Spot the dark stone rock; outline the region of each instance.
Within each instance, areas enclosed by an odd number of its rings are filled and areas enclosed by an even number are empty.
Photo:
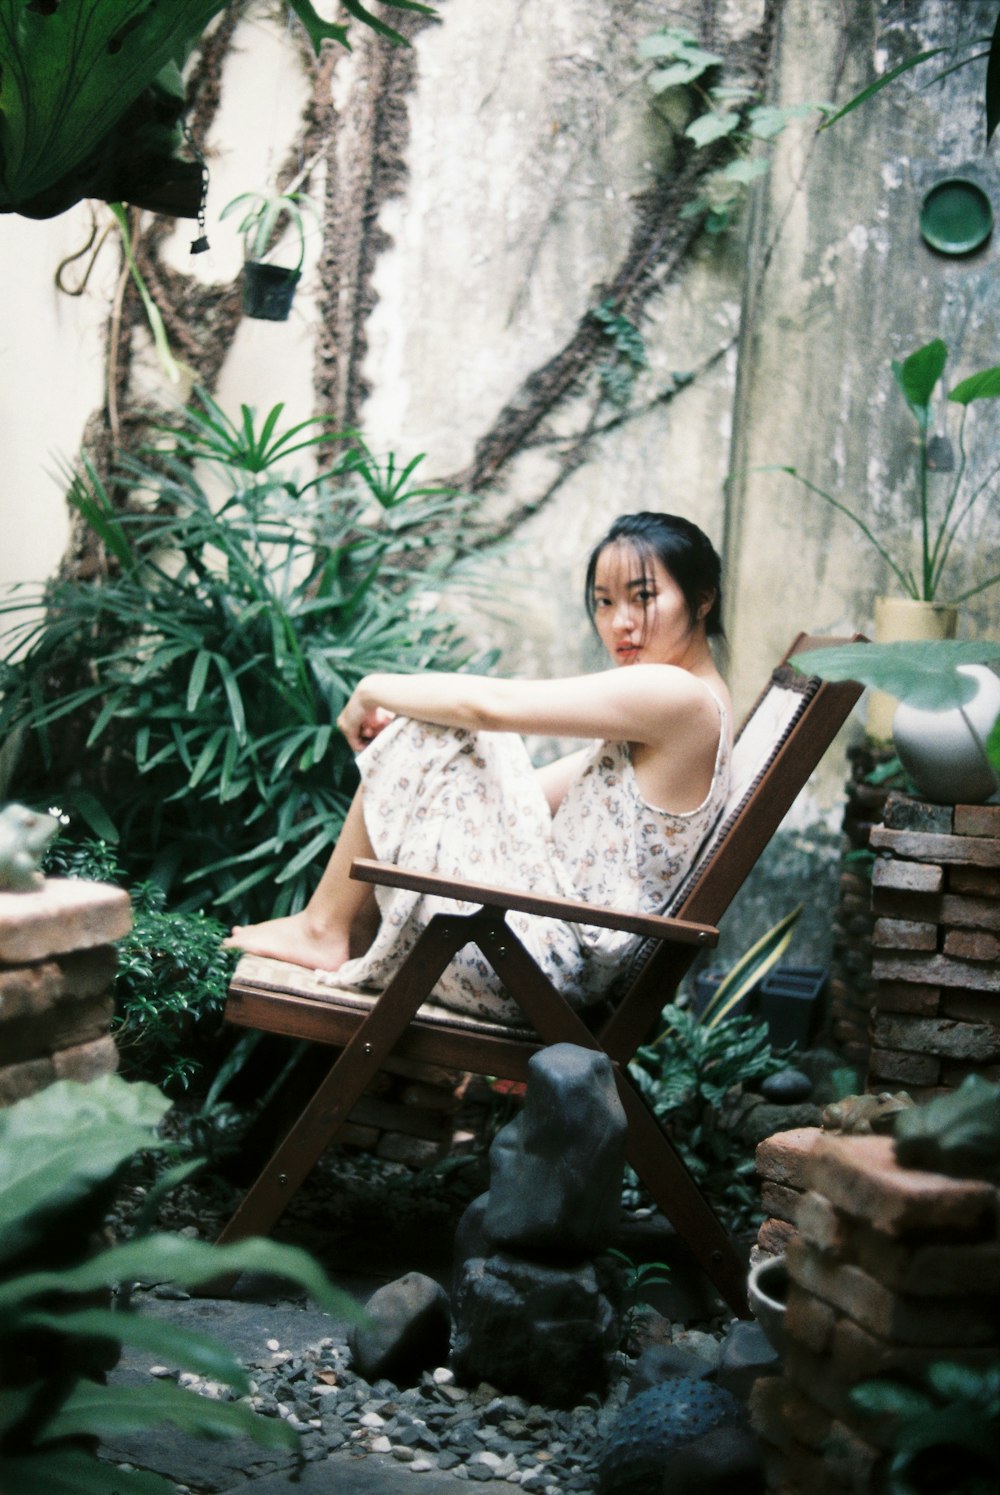
[[[568,1268],[533,1262],[496,1252],[487,1259],[473,1258],[465,1263],[454,1299],[456,1333],[452,1364],[463,1379],[488,1379],[493,1386],[557,1406],[574,1406],[590,1390],[604,1391],[619,1338],[619,1321],[592,1262]]]
[[[679,1377],[654,1386],[626,1404],[611,1428],[600,1456],[598,1471],[598,1495],[658,1495],[664,1485],[664,1471],[677,1451],[724,1424],[740,1424],[745,1420],[742,1408],[734,1396],[708,1381]]]
[[[748,1113],[744,1122],[744,1136],[749,1146],[754,1146],[777,1132],[805,1127],[816,1127],[820,1125],[822,1112],[819,1107],[808,1102],[786,1105],[763,1101]]]
[[[629,1401],[646,1390],[671,1378],[684,1377],[695,1380],[707,1378],[712,1372],[712,1366],[703,1358],[690,1351],[668,1344],[651,1344],[644,1349],[637,1360],[631,1376],[627,1395]]]
[[[352,1325],[348,1337],[355,1370],[372,1383],[384,1376],[399,1386],[415,1385],[422,1371],[443,1364],[449,1353],[451,1320],[447,1295],[437,1282],[421,1273],[411,1273],[375,1291],[365,1306],[367,1321],[360,1325]]]
[[[753,1385],[759,1376],[778,1373],[780,1369],[780,1357],[757,1322],[739,1321],[732,1325],[724,1341],[718,1375],[718,1384],[745,1402],[748,1398]]]
[[[627,1125],[608,1056],[571,1044],[555,1044],[532,1057],[523,1108],[517,1118],[499,1132],[490,1149],[490,1183],[481,1226],[494,1246],[524,1254],[556,1254],[561,1260],[596,1255],[610,1243],[618,1223]]]
[[[763,1495],[765,1482],[760,1449],[756,1438],[749,1427],[736,1425],[723,1425],[682,1447],[667,1461],[658,1490],[664,1495],[731,1495],[737,1491],[742,1495]]]
[[[788,1068],[768,1077],[761,1083],[760,1091],[766,1100],[783,1105],[794,1104],[807,1100],[812,1093],[812,1083],[809,1077],[800,1070],[793,1068]]]

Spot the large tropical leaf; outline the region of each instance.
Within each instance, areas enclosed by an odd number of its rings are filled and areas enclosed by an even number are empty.
[[[988,664],[1000,659],[1000,643],[995,641],[959,642],[935,641],[840,645],[803,652],[793,656],[791,662],[806,674],[833,681],[852,680],[878,689],[921,709],[944,710],[965,704],[977,693],[978,685],[974,679],[958,672],[958,666],[965,664]]]
[[[109,1437],[143,1430],[165,1421],[194,1436],[211,1438],[246,1435],[263,1447],[297,1448],[298,1434],[284,1419],[261,1417],[248,1403],[220,1401],[183,1389],[166,1380],[149,1386],[108,1386],[81,1379],[43,1430],[48,1438],[90,1435]]]
[[[51,1294],[81,1294],[128,1281],[174,1282],[185,1288],[204,1286],[221,1277],[246,1271],[287,1278],[314,1298],[320,1306],[339,1314],[357,1314],[350,1299],[333,1286],[314,1259],[299,1248],[255,1237],[221,1247],[159,1232],[113,1247],[68,1270],[34,1272],[0,1283],[0,1317],[16,1315],[19,1320],[35,1301],[50,1300]]]
[[[189,42],[224,5],[224,0],[173,0],[166,6],[151,0],[65,0],[51,9],[28,7],[23,0],[0,0],[0,209],[9,208],[44,191],[80,165],[165,65],[183,56]]]
[[[108,1495],[112,1489],[119,1495],[175,1495],[177,1487],[173,1481],[152,1472],[112,1467],[80,1449],[69,1447],[59,1447],[17,1458],[5,1459],[3,1465],[3,1495],[38,1495],[42,1490],[47,1495]]]
[[[46,1230],[53,1215],[63,1216],[78,1202],[86,1199],[137,1151],[161,1146],[154,1132],[170,1104],[154,1086],[141,1082],[129,1084],[116,1075],[106,1075],[84,1085],[71,1081],[60,1081],[0,1112],[0,1154],[4,1158],[0,1189],[0,1261],[13,1259],[30,1247]]]

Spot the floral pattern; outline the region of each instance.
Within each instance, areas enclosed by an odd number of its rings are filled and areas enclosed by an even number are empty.
[[[722,811],[728,787],[730,753],[725,710],[720,702],[720,741],[711,788],[703,804],[690,813],[668,812],[648,805],[640,794],[627,743],[598,742],[552,817],[522,739],[514,734],[445,728],[397,717],[359,756],[366,826],[377,858],[416,870],[579,899],[632,912],[660,913]],[[615,983],[642,942],[641,936],[511,911],[507,920],[556,986],[578,1008],[614,994]],[[362,990],[383,989],[434,913],[468,912],[472,905],[401,889],[377,888],[382,924],[369,951],[330,976],[330,984]],[[445,1006],[494,1021],[523,1023],[523,1016],[477,948],[469,944],[458,953],[435,988],[434,999]]]

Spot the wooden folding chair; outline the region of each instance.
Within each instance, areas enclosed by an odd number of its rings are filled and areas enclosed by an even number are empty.
[[[738,734],[733,756],[732,788],[721,821],[664,917],[645,917],[556,898],[457,881],[370,861],[355,862],[352,875],[364,881],[434,893],[477,905],[473,912],[435,915],[383,993],[367,996],[322,985],[314,972],[287,963],[248,955],[241,958],[231,984],[225,1017],[236,1025],[330,1045],[343,1050],[282,1140],[220,1236],[220,1244],[270,1230],[328,1144],[333,1140],[390,1052],[418,1066],[429,1065],[517,1080],[526,1079],[528,1060],[544,1045],[567,1042],[604,1050],[611,1057],[628,1123],[627,1158],[735,1314],[746,1316],[746,1264],[629,1077],[626,1065],[650,1032],[699,950],[717,943],[717,923],[861,693],[859,687],[803,678],[782,662]],[[627,993],[596,1028],[570,1007],[544,976],[504,918],[508,909],[630,931],[646,937]],[[433,1005],[433,987],[455,952],[470,941],[476,944],[526,1016],[523,1029],[482,1021]],[[799,635],[788,654],[835,641]]]

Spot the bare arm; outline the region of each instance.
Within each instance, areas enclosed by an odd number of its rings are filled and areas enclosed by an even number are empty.
[[[354,750],[359,750],[396,714],[444,726],[621,741],[658,745],[669,735],[680,748],[685,738],[717,732],[718,712],[704,683],[689,671],[672,665],[644,664],[585,676],[543,681],[513,680],[462,674],[428,673],[416,675],[374,674],[362,679],[337,722]]]
[[[568,788],[573,779],[580,771],[590,755],[590,749],[584,748],[549,763],[536,770],[536,777],[548,802],[551,814],[555,815],[564,798]]]

